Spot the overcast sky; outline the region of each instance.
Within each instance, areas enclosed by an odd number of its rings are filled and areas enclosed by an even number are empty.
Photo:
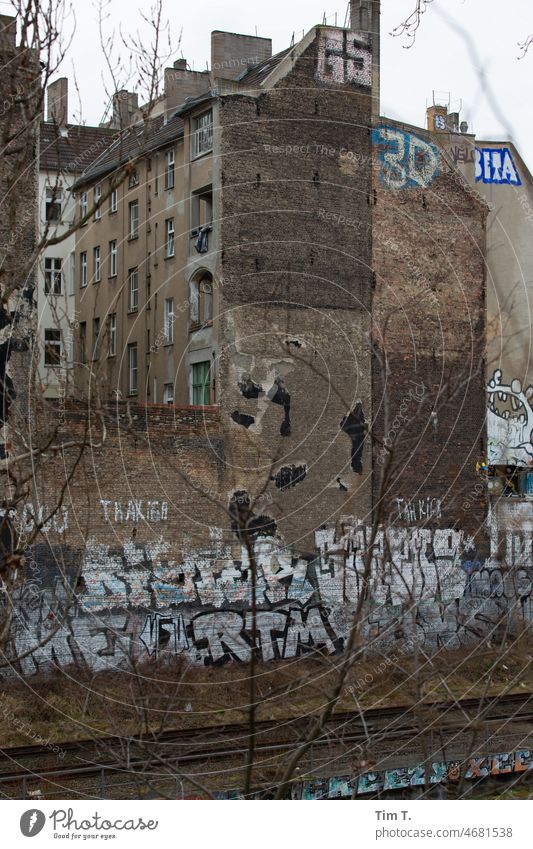
[[[424,126],[426,104],[430,103],[435,89],[447,100],[449,95],[455,112],[462,101],[461,116],[480,137],[491,138],[514,136],[524,158],[533,170],[533,155],[529,151],[533,127],[533,112],[531,108],[531,84],[533,68],[533,50],[520,62],[518,43],[533,31],[533,10],[531,0],[435,0],[426,13],[413,48],[405,49],[406,40],[390,37],[390,31],[414,8],[415,0],[382,0],[382,57],[381,70],[382,90],[381,113]],[[203,0],[199,2],[179,2],[167,0],[166,13],[170,20],[173,40],[177,44],[182,29],[181,47],[173,59],[183,54],[195,69],[204,69],[210,57],[210,31],[216,29],[272,37],[274,54],[289,45],[294,31],[297,39],[327,14],[327,23],[334,24],[337,11],[339,25],[343,26],[347,4],[341,0],[316,0],[269,0],[260,4],[239,0]],[[77,22],[75,35],[61,74],[71,78],[74,64],[83,106],[83,117],[86,123],[98,123],[103,116],[106,100],[101,76],[105,67],[99,42],[96,8],[90,0],[73,0]],[[148,13],[152,1],[112,0],[107,30],[120,27],[132,33],[142,23],[139,9]],[[71,84],[71,114],[75,106],[75,93]]]

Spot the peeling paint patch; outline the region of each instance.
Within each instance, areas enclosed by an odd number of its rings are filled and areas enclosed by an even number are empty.
[[[229,511],[232,521],[232,529],[237,535],[240,538],[247,535],[251,536],[272,536],[276,533],[277,527],[275,520],[268,516],[254,514],[251,505],[251,500],[249,495],[245,490],[235,491],[230,500]]]
[[[284,417],[280,427],[280,434],[283,436],[289,436],[291,431],[290,418],[290,413],[291,399],[282,377],[278,376],[275,380],[273,385],[267,394],[268,398],[275,404],[282,406],[284,411]]]
[[[241,413],[236,409],[231,415],[231,419],[237,424],[241,425],[247,429],[254,424],[255,420],[253,416]]]
[[[261,397],[264,393],[263,387],[259,384],[255,383],[250,377],[243,377],[243,380],[238,383],[242,396],[248,399],[253,399]]]
[[[294,487],[305,479],[307,473],[307,469],[306,465],[291,465],[280,468],[276,474],[271,479],[275,481],[276,487],[282,491]]]
[[[341,420],[340,429],[350,437],[352,443],[351,458],[351,466],[354,472],[361,475],[363,471],[362,461],[364,441],[367,430],[364,414],[361,403],[359,401],[350,413]]]

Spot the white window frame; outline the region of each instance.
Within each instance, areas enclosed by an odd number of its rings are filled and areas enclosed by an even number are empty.
[[[175,153],[174,149],[166,150],[165,161],[166,166],[165,169],[165,189],[169,190],[175,188]]]
[[[110,197],[110,206],[109,210],[110,214],[115,214],[118,210],[118,189],[114,188],[111,192]]]
[[[101,186],[94,186],[94,205],[99,204],[101,200],[102,192]],[[101,206],[97,206],[95,209],[94,218],[95,221],[101,219]]]
[[[140,201],[136,200],[129,203],[129,240],[133,240],[138,238],[139,234],[139,202]],[[133,214],[135,210],[135,216]]]
[[[117,240],[111,240],[109,243],[109,277],[116,277],[118,273],[118,255]]]
[[[48,367],[56,368],[61,365],[62,353],[62,348],[61,331],[56,327],[52,328],[45,328],[44,333],[44,365]],[[47,362],[48,350],[57,350],[57,362]],[[47,334],[51,333],[53,333],[55,338],[52,340],[47,340]]]
[[[170,218],[165,221],[166,227],[166,258],[175,257],[175,239],[174,218]]]
[[[116,356],[117,346],[117,318],[116,313],[109,314],[108,330],[109,336],[108,353],[108,357],[112,357]]]
[[[99,245],[93,247],[93,255],[94,277],[94,282],[101,282],[101,249]]]
[[[87,192],[82,192],[80,195],[79,205],[80,213],[80,221],[87,215],[88,209],[88,197]]]
[[[62,261],[61,257],[54,257],[48,256],[44,258],[44,285],[45,295],[50,296],[60,296],[63,292],[63,284]]]
[[[88,270],[87,251],[80,251],[80,288],[86,287],[88,282]]]
[[[128,395],[136,395],[138,391],[138,352],[137,343],[130,343],[128,346]]]
[[[138,312],[139,299],[138,267],[129,269],[128,276],[128,312]]]
[[[92,357],[93,361],[98,360],[100,352],[101,338],[101,323],[99,317],[95,317],[93,320],[93,346]]]
[[[174,309],[174,298],[165,298],[164,305],[164,332],[165,344],[174,344],[174,324],[175,320]]]
[[[70,253],[69,272],[69,296],[75,295],[76,277],[76,258],[75,251]]]
[[[163,403],[168,404],[174,404],[174,387],[172,383],[165,383],[164,386],[163,399]]]
[[[60,222],[62,217],[62,210],[63,195],[62,188],[55,186],[48,186],[45,191],[45,221],[51,224],[56,224]],[[51,205],[58,208],[58,217],[49,218],[48,213],[48,207]]]
[[[196,158],[213,150],[213,110],[211,109],[199,115],[192,118],[193,131],[192,134],[192,145],[191,158]]]

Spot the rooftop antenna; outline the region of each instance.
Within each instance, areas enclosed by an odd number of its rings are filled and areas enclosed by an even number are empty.
[[[350,27],[351,21],[351,11],[350,6],[351,6],[350,2],[348,2],[345,15],[344,24],[344,28],[346,29]]]
[[[290,47],[293,47],[295,42],[295,33],[294,30],[292,36],[291,40]]]
[[[257,39],[257,25],[255,25],[255,36]]]

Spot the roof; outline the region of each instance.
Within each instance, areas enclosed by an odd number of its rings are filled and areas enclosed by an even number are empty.
[[[245,70],[243,74],[239,76],[238,81],[247,84],[245,85],[259,86],[266,78],[279,64],[292,48],[291,46],[261,63]]]
[[[164,116],[158,116],[146,124],[142,123],[127,128],[121,132],[115,134],[115,140],[83,173],[75,184],[75,188],[91,182],[112,172],[131,159],[140,155],[145,155],[175,140],[183,135],[183,122],[180,117],[174,116],[165,123]]]
[[[112,141],[117,132],[108,128],[79,125],[67,125],[66,133],[54,122],[40,122],[40,143],[39,162],[40,170],[61,172],[68,171],[75,174],[83,172],[102,152]]]

